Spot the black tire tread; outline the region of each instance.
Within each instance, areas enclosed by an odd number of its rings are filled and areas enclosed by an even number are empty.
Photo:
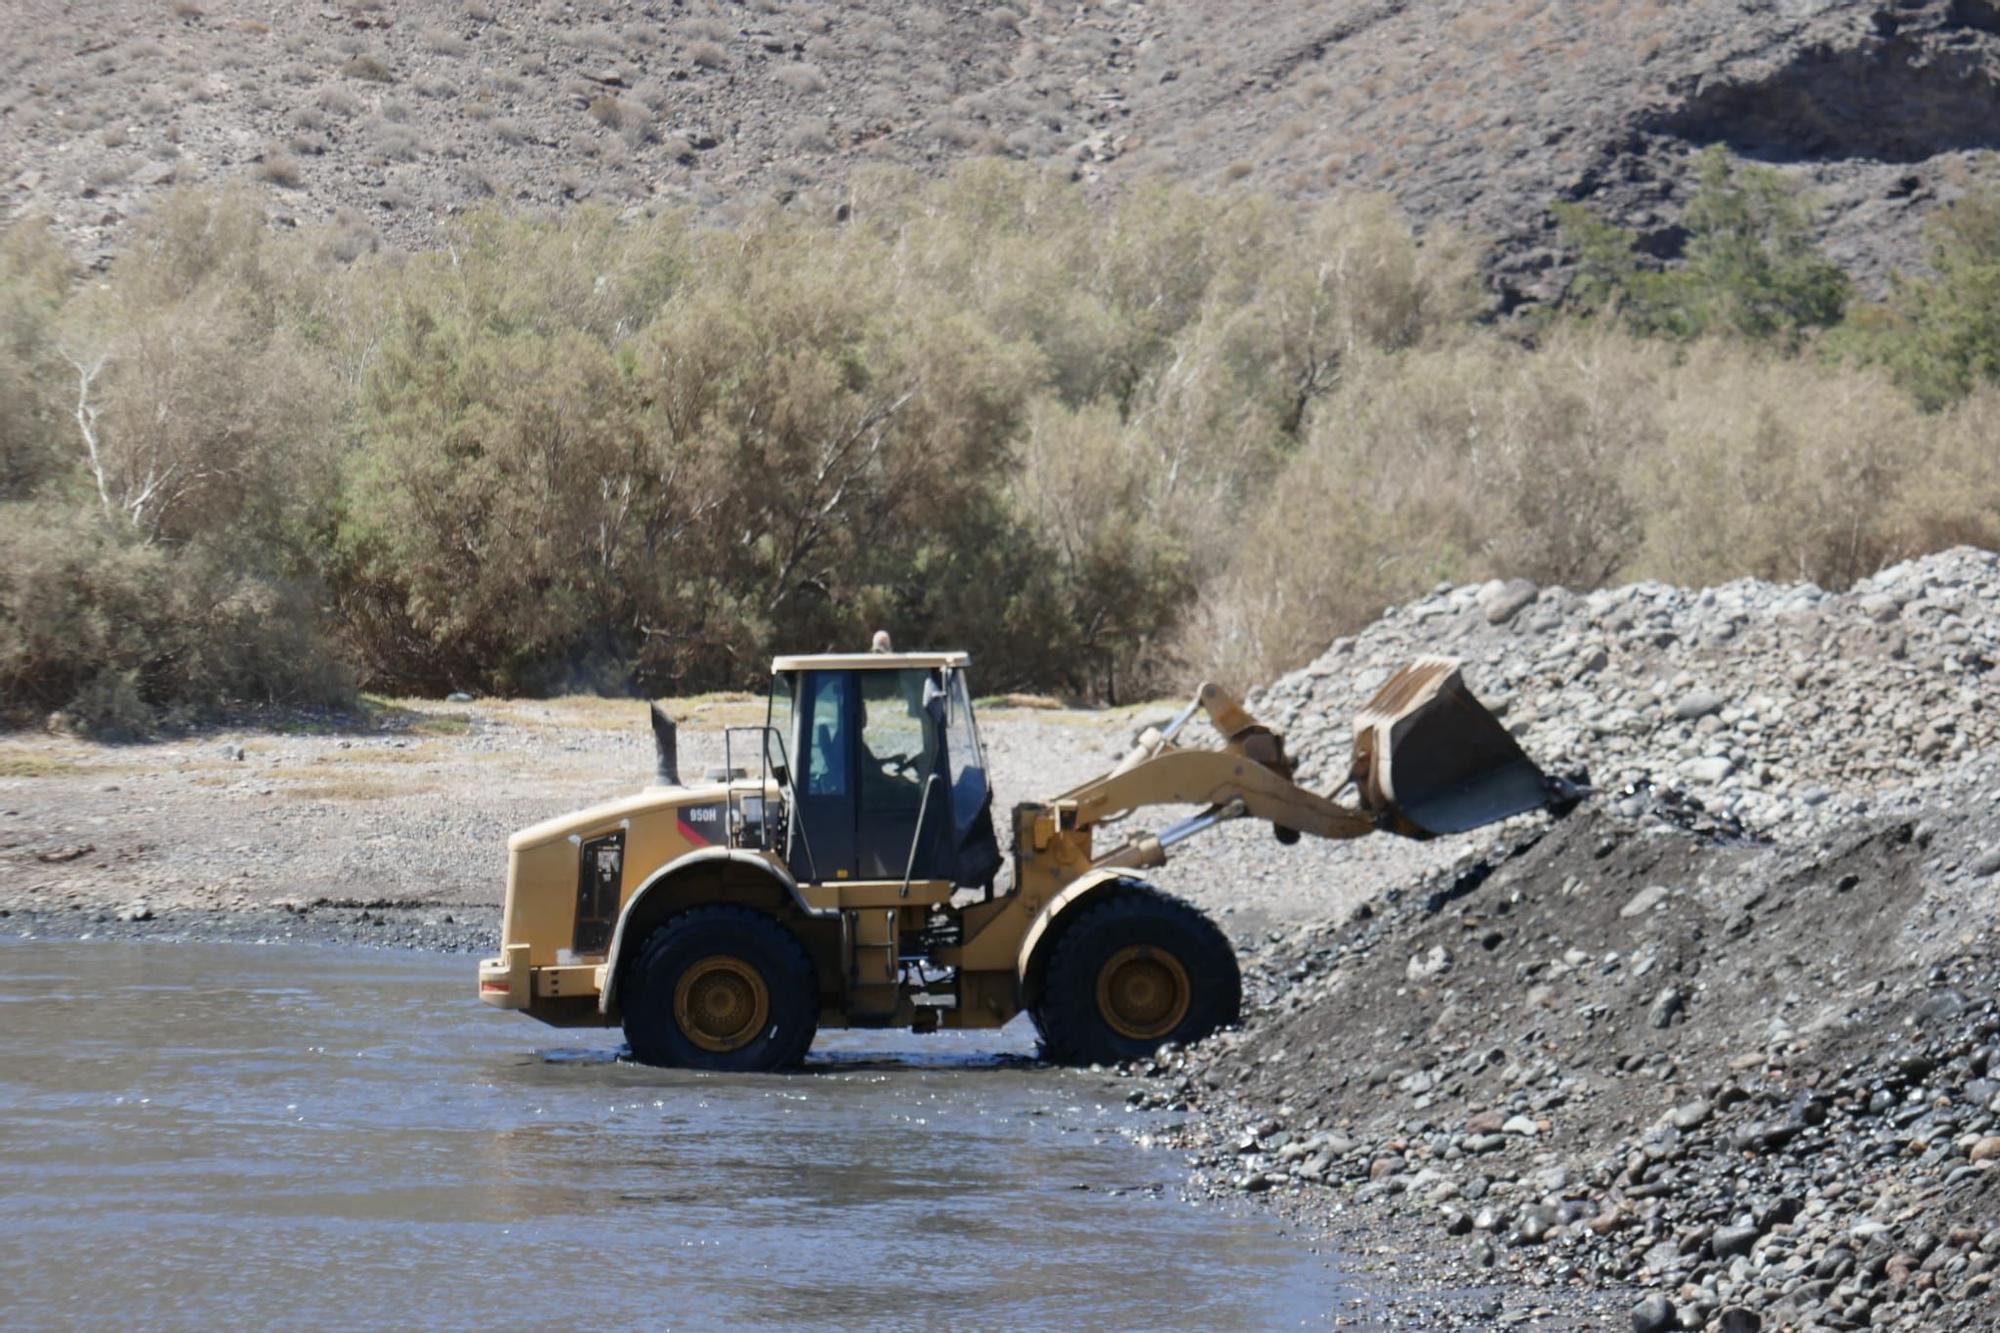
[[[1063,930],[1054,944],[1038,1002],[1030,1012],[1048,1059],[1060,1064],[1106,1064],[1145,1056],[1167,1042],[1187,1043],[1238,1021],[1241,1007],[1241,973],[1232,945],[1210,918],[1188,902],[1145,885],[1130,884],[1088,907]],[[1095,1012],[1096,972],[1107,956],[1148,926],[1162,926],[1184,933],[1188,949],[1176,950],[1195,993],[1186,1018],[1174,1031],[1153,1042],[1137,1042],[1114,1033]]]
[[[690,909],[661,924],[646,940],[622,977],[620,1000],[625,1032],[632,1059],[643,1064],[747,1071],[789,1068],[802,1062],[816,1035],[819,999],[816,973],[810,956],[795,934],[767,913],[749,907],[721,904]],[[775,953],[784,974],[766,978],[775,1019],[788,1001],[793,1010],[791,1023],[780,1022],[780,1039],[766,1049],[758,1050],[758,1043],[718,1058],[705,1053],[684,1056],[673,1049],[671,979],[654,975],[670,952],[693,935],[736,929],[750,931]],[[755,1057],[738,1060],[748,1052]]]

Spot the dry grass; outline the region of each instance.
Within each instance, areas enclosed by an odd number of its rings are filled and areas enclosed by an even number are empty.
[[[0,751],[0,779],[36,779],[75,776],[91,770],[66,758],[29,750],[10,750]]]
[[[266,146],[258,167],[258,175],[263,180],[287,188],[297,188],[303,183],[304,175],[300,161],[282,146],[274,144]]]
[[[419,795],[442,790],[441,783],[406,783],[358,775],[324,781],[309,782],[281,789],[279,794],[293,800],[346,803],[382,800]]]
[[[343,117],[350,117],[359,113],[364,107],[362,100],[352,92],[337,86],[330,85],[320,89],[315,99],[318,109]]]
[[[794,93],[810,95],[825,91],[828,86],[827,76],[815,66],[801,62],[781,65],[772,73],[773,80]]]
[[[375,83],[386,84],[395,82],[398,76],[392,67],[379,57],[371,54],[359,54],[341,64],[340,72],[349,77]]]
[[[1057,711],[1068,707],[1060,699],[1044,694],[1015,692],[985,697],[975,701],[975,710],[988,712],[1003,709],[1038,711]]]
[[[119,156],[108,159],[93,166],[86,174],[86,182],[94,188],[103,189],[123,182],[137,169],[138,159],[128,156]]]
[[[644,732],[648,727],[647,701],[633,698],[611,698],[588,695],[572,695],[540,700],[520,699],[482,700],[475,706],[482,714],[506,725],[539,731]],[[657,700],[670,717],[692,730],[718,730],[725,726],[763,725],[768,703],[764,695],[730,691]],[[410,707],[421,708],[427,705],[411,702]]]

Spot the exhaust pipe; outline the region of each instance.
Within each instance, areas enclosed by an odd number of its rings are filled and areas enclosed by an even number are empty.
[[[651,724],[657,750],[657,786],[677,787],[682,785],[678,770],[677,739],[677,725],[656,703],[650,705]]]

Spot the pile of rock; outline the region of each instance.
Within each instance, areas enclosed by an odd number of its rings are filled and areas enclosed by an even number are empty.
[[[1875,808],[1838,826],[1791,821],[1811,838],[1720,839],[1600,801],[1464,866],[1436,869],[1372,900],[1346,920],[1276,935],[1246,948],[1246,1027],[1134,1068],[1133,1106],[1196,1111],[1174,1135],[1209,1189],[1257,1194],[1302,1221],[1366,1245],[1399,1231],[1441,1282],[1499,1284],[1512,1304],[1584,1301],[1587,1319],[1642,1329],[1993,1328],[2000,1310],[2000,940],[1991,906],[2000,888],[2000,749],[1881,788],[1855,787]],[[1835,743],[1859,750],[1841,710]]]
[[[1765,831],[1806,830],[1865,812],[1882,783],[1911,781],[1992,745],[2000,733],[2000,708],[1990,673],[2000,658],[2000,554],[1960,547],[1890,568],[1844,593],[1746,580],[1699,592],[1650,582],[1585,594],[1515,582],[1449,588],[1388,613],[1361,634],[1338,640],[1322,657],[1253,696],[1253,707],[1285,733],[1307,779],[1329,785],[1345,776],[1353,713],[1394,669],[1423,652],[1463,658],[1468,683],[1503,719],[1537,760],[1553,771],[1584,768],[1601,791],[1642,783],[1693,793],[1711,809]]]

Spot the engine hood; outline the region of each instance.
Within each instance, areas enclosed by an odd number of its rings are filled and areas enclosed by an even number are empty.
[[[692,786],[652,786],[626,797],[570,812],[516,831],[508,839],[509,852],[518,852],[572,837],[587,837],[635,817],[669,811],[688,805],[710,805],[726,801],[729,789],[725,783],[713,782]]]

